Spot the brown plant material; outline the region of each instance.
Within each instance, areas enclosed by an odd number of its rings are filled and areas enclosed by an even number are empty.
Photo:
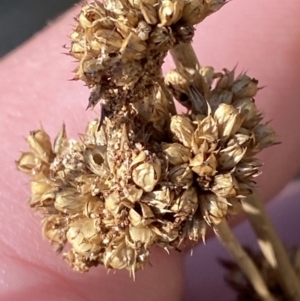
[[[285,248],[278,235],[264,207],[263,201],[261,199],[258,195],[254,193],[242,201],[242,207],[253,229],[257,236],[258,244],[268,263],[272,268],[275,275],[285,294],[286,300],[297,301],[300,299],[300,291],[299,280],[286,252]]]
[[[233,79],[233,71],[226,71],[222,74],[218,73],[208,79],[200,73],[202,83],[207,93],[199,101],[206,100],[208,111],[206,115],[198,113],[196,109],[192,108],[193,113],[171,115],[168,110],[164,94],[158,86],[153,92],[152,113],[147,115],[147,96],[145,100],[145,106],[126,103],[109,118],[105,118],[100,128],[97,121],[91,121],[78,142],[68,138],[64,126],[51,146],[49,135],[42,129],[31,133],[28,139],[30,151],[23,153],[17,165],[21,171],[31,175],[31,185],[32,195],[30,206],[43,213],[43,234],[61,252],[67,243],[72,247],[63,256],[73,269],[83,272],[94,266],[100,264],[109,269],[127,269],[133,272],[144,267],[149,259],[151,245],[156,245],[166,249],[177,249],[188,240],[196,242],[205,236],[206,225],[217,225],[229,216],[237,212],[240,200],[251,193],[255,184],[254,179],[259,173],[260,164],[253,156],[262,149],[274,143],[273,132],[268,125],[261,123],[261,115],[256,111],[253,96],[248,93],[248,98],[238,98],[245,86],[240,82],[253,83],[245,74]],[[233,94],[230,103],[223,103],[223,92]],[[211,90],[212,78],[216,79],[215,88]],[[162,120],[156,116],[166,116]],[[217,90],[219,97],[214,97]]]
[[[240,269],[235,262],[232,262],[228,260],[221,259],[220,261],[222,266],[227,270],[225,277],[226,282],[230,285],[231,288],[235,290],[237,294],[236,299],[238,301],[257,301],[261,300],[253,289],[248,280]],[[277,276],[272,267],[261,253],[257,253],[249,248],[245,248],[248,254],[252,259],[255,263],[264,279],[269,289],[278,301],[287,301],[286,295],[284,291],[277,281]],[[300,281],[300,251],[299,247],[292,247],[288,249],[288,255],[299,281]]]
[[[229,216],[238,212],[240,200],[252,193],[255,185],[254,178],[259,175],[260,163],[254,156],[263,149],[274,144],[275,136],[271,128],[262,122],[262,116],[257,110],[253,98],[258,90],[257,81],[244,74],[234,78],[234,70],[216,74],[213,68],[197,66],[190,72],[179,65],[164,81],[161,66],[167,51],[190,40],[193,35],[193,25],[221,7],[226,1],[118,0],[107,0],[84,5],[77,19],[78,24],[71,36],[72,43],[70,52],[79,62],[75,78],[83,80],[92,91],[88,106],[93,106],[101,99],[105,113],[100,122],[91,121],[78,141],[68,138],[64,124],[53,144],[44,129],[32,132],[28,139],[30,151],[24,152],[16,165],[23,172],[31,176],[31,191],[30,206],[43,213],[43,234],[61,252],[67,243],[71,248],[63,256],[73,269],[83,272],[94,266],[103,265],[108,269],[128,269],[133,273],[146,265],[149,260],[151,246],[155,245],[166,249],[179,249],[188,239],[197,242],[205,238],[206,226],[216,226]],[[186,114],[176,114],[171,93],[190,110]],[[188,16],[191,6],[197,10],[197,16],[190,20]]]
[[[226,220],[223,220],[222,222],[214,227],[215,232],[219,240],[223,245],[231,256],[235,261],[236,265],[247,278],[252,287],[252,289],[261,301],[277,301],[277,300],[269,289],[267,285],[265,280],[261,274],[253,259],[247,253],[243,248],[227,224]]]
[[[203,0],[199,1],[171,0],[106,0],[102,2],[96,1],[83,6],[79,15],[76,19],[78,24],[71,36],[71,47],[70,54],[79,61],[74,79],[83,80],[92,90],[88,106],[93,108],[100,100],[108,112],[113,112],[125,101],[133,103],[142,99],[152,94],[154,84],[162,81],[161,67],[165,56],[170,49],[179,43],[191,41],[194,32],[193,25],[202,21],[205,17],[219,9],[225,4],[224,0],[213,1]],[[198,20],[191,20],[187,8],[191,5],[197,10]]]

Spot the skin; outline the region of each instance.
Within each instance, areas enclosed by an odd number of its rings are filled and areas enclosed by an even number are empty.
[[[153,249],[152,254],[152,266],[139,273],[135,282],[127,276],[127,272],[107,273],[101,266],[83,275],[71,271],[61,259],[41,237],[39,222],[40,218],[29,209],[26,200],[30,194],[26,177],[16,171],[13,163],[27,147],[24,139],[30,131],[38,128],[40,120],[49,134],[54,138],[64,120],[67,125],[69,136],[76,138],[89,120],[98,116],[98,110],[85,112],[89,91],[82,83],[69,81],[72,76],[71,71],[75,66],[70,57],[60,54],[67,51],[61,47],[68,42],[67,36],[72,30],[73,19],[79,8],[74,8],[6,57],[0,63],[1,92],[0,105],[1,166],[0,181],[0,268],[0,297],[4,300],[73,300],[144,300],[182,300],[185,288],[189,290],[185,295],[186,300],[210,300],[210,291],[215,291],[216,287],[184,285],[184,254],[174,253],[169,256],[164,251]],[[231,2],[199,26],[194,42],[195,48],[201,63],[205,65],[213,65],[218,71],[224,67],[232,68],[238,63],[238,71],[247,70],[250,75],[259,79],[261,86],[266,86],[259,94],[256,99],[258,105],[265,115],[265,120],[271,120],[282,144],[263,152],[260,158],[265,164],[262,175],[258,181],[262,197],[267,201],[275,196],[300,170],[300,161],[297,156],[300,150],[299,128],[300,66],[300,30],[298,14],[300,3],[295,0],[284,3],[280,1],[258,1],[245,0]],[[197,279],[214,271],[210,267],[204,264],[202,269],[197,270],[197,264],[203,261],[197,251],[191,262],[196,268],[188,270],[189,274],[187,279]],[[295,197],[290,202],[291,206],[283,207],[282,202],[273,210],[285,210],[286,219],[296,214],[292,204],[297,201]],[[171,67],[171,58],[166,58],[166,69]],[[217,249],[217,244],[209,243],[210,248]],[[291,236],[290,231],[285,231],[286,235]],[[300,190],[295,189],[294,193],[299,194]],[[199,291],[200,287],[206,291]]]

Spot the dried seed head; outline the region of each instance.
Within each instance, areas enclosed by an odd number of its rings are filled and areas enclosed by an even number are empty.
[[[184,7],[182,14],[182,21],[188,24],[194,25],[199,23],[203,21],[207,16],[215,12],[221,8],[226,2],[225,0],[189,0]]]
[[[77,25],[71,36],[71,55],[79,61],[75,78],[83,80],[92,91],[89,100],[89,108],[101,100],[103,115],[100,122],[91,121],[78,141],[69,139],[63,126],[52,146],[48,134],[42,129],[31,133],[28,139],[30,151],[22,153],[17,165],[19,169],[31,176],[31,192],[30,206],[44,214],[43,225],[44,236],[61,252],[67,243],[69,250],[63,256],[73,269],[82,272],[88,271],[91,266],[103,265],[108,269],[127,269],[133,274],[148,263],[151,246],[156,245],[166,250],[177,249],[188,240],[197,241],[204,238],[207,225],[216,225],[229,215],[237,213],[240,199],[251,193],[255,186],[253,178],[259,175],[260,162],[252,156],[275,142],[274,132],[265,124],[261,123],[262,117],[255,105],[253,98],[258,90],[257,81],[243,74],[234,79],[234,70],[216,74],[212,67],[202,67],[195,71],[178,68],[167,75],[164,83],[161,68],[165,56],[170,49],[179,43],[190,41],[194,33],[193,26],[226,3],[221,0],[162,0],[106,0],[83,5],[77,20]],[[176,114],[172,97],[170,93],[189,109],[187,114]]]
[[[93,107],[101,99],[108,112],[120,109],[120,104],[133,103],[151,94],[154,85],[162,81],[161,66],[168,51],[178,43],[191,41],[194,33],[193,26],[201,21],[210,14],[218,10],[226,2],[221,0],[203,1],[165,0],[161,1],[153,0],[131,0],[127,1],[111,0],[104,0],[103,3],[96,1],[83,6],[79,15],[76,20],[77,24],[74,31],[71,35],[71,46],[70,55],[76,58],[79,62],[74,79],[81,79],[92,89],[88,107]],[[141,91],[135,94],[131,91]]]

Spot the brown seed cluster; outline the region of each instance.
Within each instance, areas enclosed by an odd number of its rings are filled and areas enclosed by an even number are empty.
[[[77,142],[67,138],[64,126],[52,146],[49,137],[43,129],[31,133],[28,139],[30,152],[23,153],[18,163],[19,169],[31,175],[32,196],[30,205],[36,209],[44,212],[43,229],[45,237],[61,251],[67,242],[73,247],[64,256],[74,270],[86,271],[92,266],[101,264],[110,269],[127,268],[133,272],[143,267],[148,260],[151,246],[156,245],[166,249],[179,248],[185,240],[197,241],[205,235],[206,225],[214,225],[239,210],[239,200],[252,192],[255,183],[254,179],[259,173],[260,163],[253,156],[264,148],[274,144],[275,135],[268,125],[261,123],[261,117],[256,108],[253,98],[257,90],[257,81],[243,74],[234,79],[234,71],[227,71],[209,76],[202,69],[200,73],[207,93],[204,97],[208,111],[206,115],[193,113],[174,115],[165,121],[165,133],[157,132],[159,125],[152,114],[145,122],[132,104],[115,113],[110,121],[107,117],[98,132],[98,121],[90,122],[86,131]],[[165,106],[162,91],[157,91],[154,102],[165,117],[169,114]],[[175,82],[172,88],[177,89]],[[211,82],[216,77],[216,83]],[[157,112],[153,110],[155,117]]]
[[[83,80],[88,86],[93,89],[89,100],[89,107],[93,107],[100,99],[109,111],[114,111],[121,103],[138,101],[152,93],[154,83],[162,81],[161,67],[168,50],[178,43],[191,41],[194,33],[193,25],[197,24],[210,14],[218,10],[225,4],[224,0],[105,0],[101,2],[97,1],[84,5],[77,19],[78,24],[71,36],[71,47],[70,54],[79,61],[75,79]]]
[[[172,70],[163,80],[161,66],[166,52],[177,43],[185,41],[184,33],[189,33],[188,29],[225,4],[222,0],[172,1],[157,1],[110,0],[85,5],[78,17],[78,25],[71,37],[72,43],[71,54],[79,60],[76,78],[84,80],[89,87],[93,87],[89,105],[95,105],[99,98],[104,100],[105,107],[110,113],[109,117],[104,117],[101,123],[94,121],[90,122],[78,141],[67,138],[64,125],[53,144],[44,129],[30,133],[28,140],[30,151],[22,154],[17,164],[18,168],[31,176],[31,195],[30,206],[43,213],[43,234],[61,252],[67,243],[71,247],[63,256],[73,269],[82,272],[100,264],[109,269],[129,269],[132,273],[144,267],[149,260],[151,246],[158,246],[167,250],[180,248],[188,240],[196,242],[204,238],[207,225],[215,225],[239,210],[240,199],[251,193],[255,184],[254,179],[259,173],[260,163],[254,156],[263,149],[274,144],[275,136],[271,128],[262,122],[262,116],[257,110],[253,99],[258,89],[256,80],[242,74],[235,78],[233,70],[216,73],[212,67],[203,67],[191,73],[182,69]],[[172,95],[188,108],[186,115],[175,113]]]

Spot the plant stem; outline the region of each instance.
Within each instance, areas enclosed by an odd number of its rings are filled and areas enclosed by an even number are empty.
[[[276,300],[269,291],[267,286],[259,271],[255,265],[251,258],[245,251],[236,238],[229,227],[227,221],[223,219],[223,221],[218,225],[214,227],[214,229],[220,242],[224,245],[228,252],[234,259],[241,270],[249,280],[258,296],[265,301],[274,301]]]
[[[267,261],[273,268],[277,276],[278,281],[287,295],[287,300],[296,301],[300,301],[300,283],[292,266],[286,251],[275,230],[260,198],[257,194],[252,194],[242,201],[243,209],[258,238],[258,243]]]
[[[206,100],[204,96],[205,94],[205,85],[201,76],[199,76],[201,67],[193,48],[191,43],[180,43],[170,50],[170,52],[176,65],[177,69],[181,69],[190,74],[191,76],[190,88],[192,88],[194,92],[190,91],[189,98],[190,103],[192,108],[192,113],[194,109],[198,113],[202,114],[207,115],[209,111],[209,107]],[[197,93],[194,93],[196,89]]]
[[[170,50],[170,54],[171,54],[177,68],[182,68],[190,72],[190,73],[194,70],[198,70],[200,69],[200,65],[194,50],[191,44],[192,43],[180,43]]]
[[[172,96],[170,92],[166,86],[163,80],[161,80],[158,82],[160,86],[162,91],[164,94],[167,101],[167,104],[168,110],[171,115],[175,115],[176,113],[176,109],[174,101]]]

